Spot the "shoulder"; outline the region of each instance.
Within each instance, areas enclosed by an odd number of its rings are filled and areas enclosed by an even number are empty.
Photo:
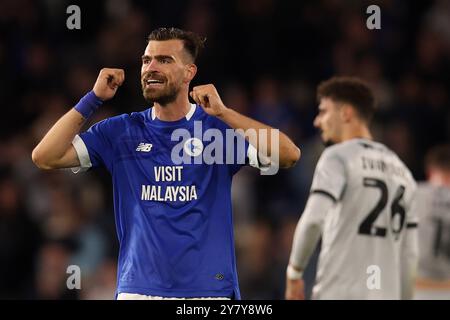
[[[420,195],[427,196],[431,197],[431,195],[435,195],[442,198],[446,198],[450,199],[450,189],[449,187],[441,186],[434,185],[427,181],[421,181],[417,183],[417,194]]]
[[[218,118],[214,116],[212,116],[206,113],[201,106],[197,105],[196,106],[196,111],[193,118],[194,121],[201,121],[206,129],[211,128],[213,128],[218,129],[222,131],[226,129],[230,129],[230,127],[224,122]]]
[[[365,139],[359,138],[361,139],[353,139],[342,142],[333,146],[336,147],[336,151],[344,155],[350,156],[354,156],[355,152],[366,152],[364,151],[371,152],[373,151],[378,152],[382,152],[382,153],[391,151],[387,147],[380,143],[376,141]]]
[[[323,151],[321,155],[320,160],[325,159],[334,159],[343,160],[349,149],[349,145],[348,142],[343,142],[341,143],[335,144],[331,146],[329,146]]]
[[[133,112],[130,114],[123,114],[118,117],[121,117],[122,121],[125,121],[137,123],[143,123],[147,122],[150,116],[151,108],[149,108],[139,112]]]
[[[107,118],[100,121],[91,126],[89,131],[101,133],[108,136],[116,136],[116,135],[124,132],[128,129],[145,123],[145,113],[148,110],[140,112],[134,112],[130,114],[122,114]]]
[[[409,168],[404,162],[398,155],[398,154],[383,144],[379,143],[379,145],[383,146],[385,148],[385,152],[393,159],[394,159],[398,166],[402,167],[405,173],[405,176],[414,187],[417,187],[417,183],[412,173]]]
[[[325,171],[331,173],[331,172],[338,173],[344,173],[346,164],[345,157],[343,156],[345,153],[343,144],[336,144],[326,148],[322,153],[317,163],[316,168],[316,172]]]
[[[108,125],[113,126],[131,126],[140,124],[144,124],[147,120],[147,114],[149,111],[149,109],[139,112],[126,113],[111,117],[104,120]]]
[[[199,120],[213,122],[222,122],[221,120],[214,116],[209,115],[209,114],[204,111],[203,107],[197,104],[195,104],[196,109],[194,114],[193,116],[194,120]]]
[[[232,129],[230,126],[217,117],[216,116],[212,116],[206,113],[203,108],[197,104],[196,103],[196,107],[192,120],[197,121],[201,121],[203,125],[204,128],[207,129],[211,128],[218,129],[222,131],[224,131],[228,129]]]
[[[379,142],[375,142],[382,152],[384,156],[383,155],[383,159],[393,166],[395,172],[399,174],[399,176],[403,178],[404,181],[415,193],[417,188],[417,183],[412,173],[408,167],[398,155],[398,154],[385,145]]]

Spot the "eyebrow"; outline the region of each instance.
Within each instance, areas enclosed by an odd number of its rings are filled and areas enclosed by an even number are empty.
[[[173,61],[175,60],[172,56],[164,55],[157,55],[152,58],[159,60],[164,59],[169,59]],[[151,59],[152,57],[147,55],[143,55],[142,58],[142,60],[147,59]]]

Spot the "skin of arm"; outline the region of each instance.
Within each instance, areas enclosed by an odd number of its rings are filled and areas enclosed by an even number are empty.
[[[32,159],[36,166],[44,170],[54,169],[76,167],[80,165],[79,159],[72,142],[76,134],[78,134],[86,120],[79,112],[72,108],[57,121],[34,149],[32,153]],[[100,72],[93,89],[95,95],[99,98],[104,101],[111,99],[115,94],[118,88],[124,82],[124,71],[120,69],[103,68]]]
[[[266,136],[266,140],[265,138],[267,148],[264,153],[272,159],[277,157],[272,157],[275,152],[278,152],[279,160],[279,167],[286,168],[294,166],[301,156],[301,151],[291,140],[288,136],[281,132],[279,132],[279,150],[272,150],[271,131],[276,129],[241,114],[232,109],[226,107],[223,103],[215,87],[211,84],[208,84],[194,87],[190,94],[194,101],[198,104],[210,115],[215,116],[220,119],[234,129],[241,129],[245,131],[252,129],[258,131],[256,141],[248,140],[259,152],[260,150],[259,136],[261,129]]]

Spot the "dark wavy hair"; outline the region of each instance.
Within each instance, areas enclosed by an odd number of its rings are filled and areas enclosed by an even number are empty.
[[[187,31],[171,27],[173,28],[159,28],[152,31],[148,37],[147,41],[156,40],[154,41],[177,40],[182,40],[184,44],[184,47],[188,53],[189,53],[193,60],[195,62],[200,51],[204,46],[206,39],[195,33],[190,31]]]
[[[330,79],[322,82],[318,85],[317,98],[320,102],[320,98],[329,98],[336,102],[347,103],[351,105],[357,112],[360,118],[368,123],[371,121],[375,112],[375,99],[372,91],[368,85],[365,82],[358,78],[352,77],[334,77]]]
[[[450,144],[444,144],[440,145],[437,145],[431,148],[427,153],[425,159],[425,165],[427,168],[434,167],[438,168],[442,170],[450,171]]]

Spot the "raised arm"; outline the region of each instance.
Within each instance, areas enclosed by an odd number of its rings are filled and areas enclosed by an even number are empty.
[[[69,111],[58,120],[34,149],[32,153],[32,160],[40,169],[52,169],[76,167],[80,165],[77,154],[72,144],[75,135],[79,133],[86,120],[95,109],[101,105],[103,101],[111,99],[115,94],[118,88],[124,82],[124,71],[121,69],[115,69],[103,68],[100,72],[96,82],[92,91],[79,101],[81,102]]]
[[[262,152],[271,158],[277,158],[272,155],[277,152],[279,160],[279,167],[286,168],[293,166],[299,159],[301,154],[300,150],[291,140],[288,136],[281,132],[279,132],[278,150],[272,150],[272,146],[277,144],[272,144],[272,130],[276,129],[241,114],[236,111],[226,107],[223,103],[213,84],[194,87],[191,93],[191,97],[209,114],[217,117],[234,129],[241,129],[245,131],[249,129],[257,130],[256,141],[248,140],[260,153],[261,145],[259,142],[261,132],[266,141],[265,145],[267,149]]]

